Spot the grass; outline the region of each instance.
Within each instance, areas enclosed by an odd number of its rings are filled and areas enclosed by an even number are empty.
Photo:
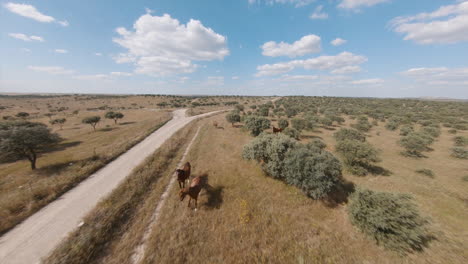
[[[65,140],[58,145],[54,150],[47,153],[42,153],[38,160],[38,169],[34,171],[30,170],[28,161],[19,161],[0,165],[0,234],[6,232],[17,224],[73,187],[99,169],[142,140],[161,126],[170,119],[170,114],[164,111],[154,113],[142,110],[125,111],[126,116],[123,122],[115,126],[112,120],[106,120],[97,131],[93,132],[91,127],[80,123],[80,119],[89,113],[84,112],[77,116],[69,117],[68,123],[61,130],[54,128]],[[31,120],[46,123],[44,117]]]
[[[120,236],[135,217],[142,219],[148,218],[152,214],[140,214],[143,212],[139,208],[153,197],[147,194],[153,191],[161,189],[167,176],[171,176],[174,168],[178,162],[187,144],[194,132],[194,125],[190,125],[189,128],[181,130],[168,141],[163,144],[152,156],[146,159],[144,163],[134,170],[132,174],[115,190],[105,199],[98,204],[84,219],[85,224],[77,230],[69,235],[65,242],[60,245],[45,261],[45,263],[89,263],[100,258],[104,253],[108,243]],[[136,237],[133,242],[127,245],[134,245],[137,240]],[[140,226],[141,229],[146,226]]]
[[[415,172],[426,176],[432,178],[436,177],[435,176],[434,172],[432,170],[428,169],[418,169],[420,170],[416,170]]]

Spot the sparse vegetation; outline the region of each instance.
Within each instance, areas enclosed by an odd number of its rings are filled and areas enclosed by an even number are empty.
[[[421,170],[416,170],[417,173],[424,175],[428,177],[433,178],[435,177],[435,175],[432,170],[428,169],[419,169]]]

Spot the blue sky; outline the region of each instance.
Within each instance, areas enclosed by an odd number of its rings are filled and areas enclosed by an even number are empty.
[[[468,98],[468,1],[446,0],[253,0],[199,0],[121,1],[99,0],[62,1],[58,0],[14,1],[0,2],[0,92],[110,93],[286,95],[366,96],[379,97],[411,97],[428,96]]]

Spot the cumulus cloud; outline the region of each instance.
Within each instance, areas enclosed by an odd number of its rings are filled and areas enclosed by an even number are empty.
[[[314,0],[248,0],[249,5],[258,4],[264,3],[269,5],[278,4],[291,4],[295,6],[296,7],[301,7],[306,6],[316,1]]]
[[[419,44],[454,43],[468,41],[468,1],[464,1],[457,4],[444,6],[431,13],[422,13],[412,16],[408,16],[396,17],[389,23],[395,32],[400,33],[404,35],[404,40],[412,40]]]
[[[377,85],[385,83],[383,79],[375,78],[373,79],[366,79],[351,81],[351,84],[360,85]]]
[[[318,36],[311,34],[312,35],[307,35],[301,38],[300,40],[296,41],[292,44],[287,43],[283,42],[278,43],[271,41],[264,43],[261,47],[263,51],[262,54],[265,56],[277,57],[280,56],[287,56],[291,58],[301,56],[312,53],[316,53],[321,51],[321,38]]]
[[[339,8],[346,9],[358,9],[364,7],[369,7],[373,6],[377,4],[383,3],[389,1],[387,0],[342,0],[338,6]]]
[[[330,72],[333,74],[347,74],[356,73],[361,71],[361,67],[359,66],[353,65],[355,66],[347,66],[333,70]]]
[[[340,38],[337,38],[332,41],[331,42],[332,45],[335,46],[339,46],[344,44],[348,41]]]
[[[351,69],[358,70],[355,67],[367,61],[366,57],[348,52],[343,52],[334,56],[322,56],[314,58],[303,60],[295,60],[273,64],[268,64],[262,65],[257,67],[257,77],[275,75],[279,74],[286,73],[293,70],[298,68],[302,68],[308,70],[327,70],[332,72],[347,72]],[[351,65],[355,68],[350,68]]]
[[[423,68],[413,68],[401,73],[401,74],[414,80],[421,83],[432,85],[448,85],[463,86],[467,87],[468,83],[468,68],[455,68],[439,67],[427,68],[421,67]]]
[[[38,11],[34,6],[26,4],[21,4],[13,3],[9,2],[4,5],[6,9],[7,9],[11,12],[19,15],[25,17],[30,18],[39,22],[46,23],[56,22],[65,27],[69,25],[70,24],[66,21],[57,21],[54,17],[46,15]]]
[[[55,49],[54,52],[57,53],[63,54],[68,53],[68,51],[64,49]]]
[[[98,56],[102,56],[102,53],[94,53],[94,55]]]
[[[190,73],[196,70],[198,66],[192,61],[203,61],[222,60],[225,56],[229,55],[229,51],[227,47],[227,38],[215,32],[210,28],[205,27],[200,21],[191,19],[187,24],[182,24],[176,19],[167,14],[160,16],[153,16],[150,14],[144,14],[133,25],[134,31],[130,31],[122,27],[116,29],[119,37],[112,40],[129,51],[122,53],[113,58],[118,63],[134,63],[136,66],[135,72],[155,76],[162,76],[180,73]]]
[[[9,33],[9,36],[14,38],[29,42],[31,41],[35,41],[44,42],[44,39],[42,37],[38,36],[28,36],[24,34],[20,33]]]
[[[65,75],[74,73],[74,70],[69,70],[59,66],[28,66],[28,69],[38,72],[43,72],[54,75]]]
[[[130,76],[134,75],[132,73],[124,72],[111,72],[110,75],[113,76]]]
[[[316,7],[314,11],[309,17],[311,19],[317,20],[318,19],[326,19],[328,18],[328,14],[324,12],[322,12],[323,8],[323,5],[320,5]]]
[[[237,76],[232,76],[231,80],[232,79],[233,80],[237,80],[241,77]]]
[[[100,80],[109,80],[110,76],[106,74],[95,74],[93,75],[81,75],[73,76],[74,79],[81,80],[89,80],[93,81]]]

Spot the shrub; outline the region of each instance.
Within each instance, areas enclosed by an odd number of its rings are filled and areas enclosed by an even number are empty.
[[[369,170],[373,165],[374,162],[379,162],[378,152],[372,145],[368,143],[355,140],[344,140],[339,142],[336,146],[336,150],[343,156],[344,162],[350,172],[356,175],[362,176],[367,174]]]
[[[239,114],[238,113],[233,111],[233,112],[228,113],[225,117],[228,122],[232,124],[233,127],[235,122],[240,122],[241,118]]]
[[[468,149],[466,149],[462,147],[454,147],[450,150],[452,150],[451,156],[456,157],[454,158],[464,159],[468,159]]]
[[[312,140],[306,145],[310,148],[313,148],[311,147],[317,148],[321,150],[325,149],[327,145],[321,140],[316,138]]]
[[[391,131],[392,131],[396,130],[399,126],[399,123],[398,123],[394,121],[388,121],[385,126],[385,128]]]
[[[277,134],[273,135],[264,133],[254,139],[243,147],[243,159],[255,160],[260,163],[263,163],[263,168],[266,173],[270,176],[277,179],[283,179],[282,171],[283,167],[283,162],[286,154],[288,150],[292,149],[298,143],[293,139],[285,135],[281,134]]]
[[[450,129],[449,128],[448,133],[452,134],[456,134],[457,132],[457,130],[455,129]]]
[[[400,135],[403,136],[407,136],[409,133],[414,132],[414,128],[412,126],[406,125],[400,128]]]
[[[352,129],[345,128],[341,128],[340,130],[334,133],[334,136],[337,141],[348,140],[357,140],[362,142],[366,141],[366,138],[364,134],[356,130]]]
[[[270,121],[267,119],[263,117],[253,116],[247,116],[244,121],[246,129],[248,129],[253,136],[257,136],[266,129],[270,128]]]
[[[23,118],[23,119],[29,117],[30,115],[29,113],[25,112],[20,112],[16,114],[16,117]]]
[[[401,194],[396,194],[358,189],[351,197],[351,202],[348,211],[352,223],[369,236],[373,237],[379,245],[382,245],[387,248],[402,253],[410,252],[414,250],[422,250],[428,233],[426,226],[428,222],[425,218],[421,217],[416,206],[409,195]]]
[[[67,120],[64,118],[60,118],[62,119],[56,119],[48,121],[51,122],[49,123],[53,125],[58,124],[61,130],[63,126]]]
[[[440,129],[436,127],[423,127],[422,130],[422,132],[427,134],[434,138],[440,137],[439,136],[441,133]]]
[[[283,130],[283,134],[287,135],[288,136],[297,140],[301,139],[300,138],[300,132],[297,130],[293,128],[287,127],[289,128],[287,128]]]
[[[259,111],[257,111],[260,116],[265,116],[265,117],[269,115],[269,108],[268,108],[264,106],[261,107],[257,110]]]
[[[468,175],[466,175],[462,177],[462,181],[467,182],[468,182]]]
[[[457,146],[464,146],[468,145],[468,137],[461,136],[457,136],[453,138],[454,142],[454,145]]]
[[[307,121],[305,119],[299,118],[295,118],[291,120],[291,124],[293,128],[299,131],[306,129],[307,125]]]
[[[295,186],[302,190],[306,195],[314,199],[320,199],[325,197],[339,181],[341,174],[341,164],[332,154],[314,147],[310,148],[306,146],[301,146],[293,149],[288,152],[284,161],[284,176],[287,183]]]
[[[406,136],[402,137],[399,142],[400,145],[405,148],[405,152],[402,153],[403,155],[413,157],[421,157],[422,153],[421,152],[429,150],[428,146],[433,143],[433,138],[423,133],[412,132]]]
[[[432,170],[428,169],[419,169],[421,170],[416,170],[416,174],[417,173],[427,176],[431,178],[435,178],[433,177],[435,176]]]
[[[360,131],[365,132],[369,131],[372,126],[369,122],[367,117],[363,116],[362,116],[358,119],[357,123],[352,125],[352,127]]]
[[[279,128],[284,129],[288,127],[289,125],[289,124],[288,120],[284,119],[280,119],[278,122],[278,124]]]
[[[332,125],[333,123],[333,122],[330,118],[326,117],[324,117],[320,119],[320,123],[325,126],[327,126],[327,127]]]

